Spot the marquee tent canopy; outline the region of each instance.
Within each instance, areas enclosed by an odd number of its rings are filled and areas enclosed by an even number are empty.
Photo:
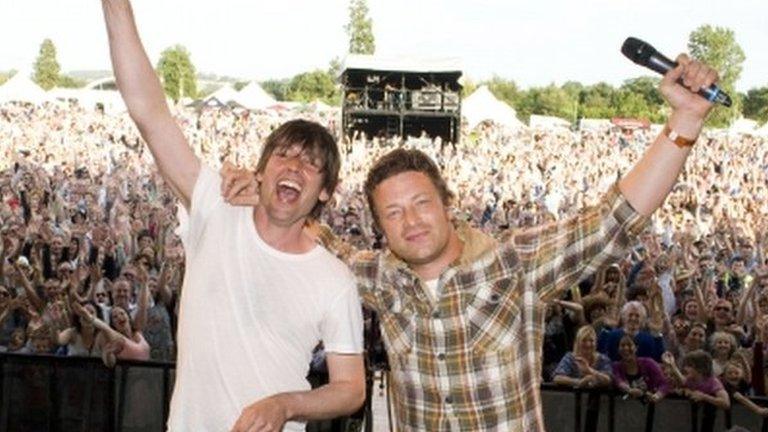
[[[19,71],[4,84],[0,88],[0,103],[9,102],[26,102],[36,104],[40,104],[54,100],[52,96],[46,92],[29,78],[29,74],[23,71]]]
[[[473,128],[484,121],[492,121],[498,124],[515,129],[526,127],[516,116],[516,112],[512,107],[496,98],[490,91],[486,85],[480,87],[462,102],[462,114],[467,120],[469,127]]]

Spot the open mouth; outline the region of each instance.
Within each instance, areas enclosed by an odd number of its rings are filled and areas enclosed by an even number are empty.
[[[292,180],[280,180],[277,185],[277,195],[279,199],[283,202],[289,203],[293,203],[298,200],[301,194],[302,188],[300,184]]]

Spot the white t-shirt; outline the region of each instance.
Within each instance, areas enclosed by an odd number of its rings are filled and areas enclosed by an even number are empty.
[[[319,245],[305,254],[288,254],[272,248],[259,237],[252,218],[252,208],[229,206],[220,197],[220,179],[217,173],[203,165],[193,193],[189,218],[180,231],[187,261],[179,313],[177,370],[168,425],[170,431],[229,431],[246,406],[276,393],[311,389],[306,379],[313,349],[321,339],[328,353],[362,353],[362,315],[354,278],[347,266]],[[284,430],[304,430],[304,423],[288,422]]]

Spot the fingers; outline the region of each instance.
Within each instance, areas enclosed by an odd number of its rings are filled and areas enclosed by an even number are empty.
[[[253,185],[253,179],[251,178],[238,177],[231,180],[227,186],[224,196],[225,201],[229,201],[236,196],[239,195],[248,189]]]
[[[674,69],[665,75],[664,80],[671,83],[681,80],[684,86],[693,92],[697,92],[703,88],[707,88],[718,80],[718,75],[716,71],[708,66],[696,60],[690,59],[686,54],[680,54],[676,59],[678,66]]]

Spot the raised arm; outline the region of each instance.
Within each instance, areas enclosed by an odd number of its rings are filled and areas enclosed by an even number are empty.
[[[200,163],[183,135],[181,130],[169,111],[160,82],[144,50],[137,31],[130,2],[126,0],[102,0],[102,3],[109,41],[112,63],[117,85],[131,116],[154,157],[160,173],[188,210],[192,193],[200,168]]]
[[[17,260],[13,265],[16,273],[18,275],[19,281],[24,289],[26,296],[29,301],[30,305],[34,308],[36,312],[40,313],[44,309],[45,305],[41,298],[37,294],[32,284],[29,280],[26,275],[20,267]]]
[[[678,146],[663,132],[648,149],[641,159],[619,183],[619,189],[635,210],[644,215],[650,215],[661,205],[673,187],[691,149],[691,146]],[[692,140],[697,138],[703,126],[705,118],[712,107],[711,103],[696,94],[700,88],[707,87],[717,80],[717,73],[702,63],[691,60],[686,55],[680,55],[677,59],[679,66],[667,73],[662,80],[660,90],[671,106],[672,112],[667,122],[667,126],[681,137]],[[687,88],[675,82],[681,78]]]

